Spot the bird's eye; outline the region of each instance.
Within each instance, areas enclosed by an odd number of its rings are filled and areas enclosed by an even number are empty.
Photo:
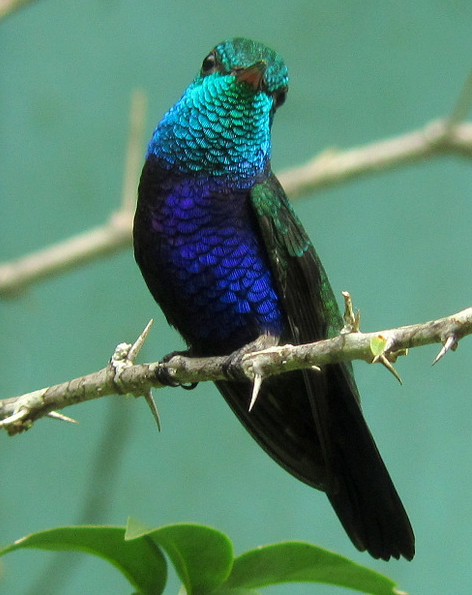
[[[207,75],[215,71],[217,67],[217,63],[215,55],[211,52],[203,61],[201,71],[202,75]]]
[[[273,96],[274,98],[274,104],[275,108],[277,108],[281,106],[285,102],[287,93],[287,89],[285,87],[274,92]]]

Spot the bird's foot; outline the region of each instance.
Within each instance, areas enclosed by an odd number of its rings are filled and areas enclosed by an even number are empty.
[[[242,381],[248,381],[248,377],[244,372],[242,368],[242,361],[247,354],[263,350],[278,344],[278,338],[271,335],[263,334],[253,341],[245,345],[228,356],[226,361],[223,365],[223,370],[226,376],[227,375],[229,380]]]
[[[169,368],[167,364],[173,357],[178,356],[187,357],[191,357],[191,353],[187,350],[188,351],[175,351],[168,354],[161,360],[159,366],[155,372],[156,379],[165,386],[176,387],[180,387],[186,390],[193,390],[198,384],[198,382],[187,384],[176,382],[173,378]]]
[[[265,334],[260,336],[254,341],[244,346],[230,355],[223,366],[225,373],[231,380],[242,381],[247,382],[252,376],[252,388],[250,401],[248,404],[248,412],[252,410],[258,397],[264,378],[262,373],[254,363],[250,378],[243,370],[242,364],[245,357],[249,354],[265,350],[278,345],[279,338],[274,336]]]

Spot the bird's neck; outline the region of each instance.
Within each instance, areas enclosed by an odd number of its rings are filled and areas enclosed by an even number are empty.
[[[224,83],[221,89],[214,89],[214,97],[209,98],[200,88],[195,89],[189,88],[181,99],[167,112],[155,130],[148,148],[148,156],[154,154],[167,169],[187,175],[220,178],[241,186],[248,185],[266,171],[270,159],[271,145],[270,129],[271,113],[262,93],[248,95],[247,101],[242,102],[241,97],[236,98],[225,92]]]

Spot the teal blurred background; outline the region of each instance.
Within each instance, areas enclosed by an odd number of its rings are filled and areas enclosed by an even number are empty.
[[[0,261],[10,260],[103,223],[120,204],[131,90],[141,86],[149,96],[146,141],[163,112],[182,94],[209,49],[224,38],[241,35],[263,41],[283,55],[291,71],[290,93],[274,124],[274,169],[296,165],[328,147],[347,148],[411,130],[450,112],[472,65],[472,3],[465,0],[376,2],[363,0],[156,1],[146,0],[42,0],[0,23]],[[417,554],[413,562],[377,562],[353,549],[323,494],[302,485],[275,465],[246,434],[212,386],[202,383],[194,392],[166,389],[156,393],[163,426],[159,435],[144,401],[121,397],[104,399],[64,411],[81,422],[76,426],[43,419],[28,433],[12,438],[0,432],[0,546],[31,532],[79,521],[124,524],[129,514],[150,526],[182,521],[207,523],[229,534],[237,552],[277,540],[305,540],[325,546],[390,575],[408,593],[467,593],[472,585],[472,459],[471,338],[465,338],[458,351],[431,368],[436,346],[416,349],[397,363],[403,387],[380,367],[355,364],[366,417],[411,518],[417,537]],[[295,206],[314,242],[337,294],[347,288],[362,311],[362,330],[369,331],[441,317],[470,305],[472,164],[451,155],[353,182],[300,200]],[[148,293],[129,250],[35,286],[21,297],[0,302],[0,396],[6,398],[103,368],[118,342],[134,340],[150,317],[157,320],[139,361],[153,361],[182,346]],[[57,592],[68,595],[130,593],[130,586],[109,564],[85,555],[69,554],[61,563],[68,576]],[[0,593],[52,593],[52,586],[40,589],[37,582],[55,555],[36,551],[11,554],[0,561]],[[337,589],[309,584],[268,589],[268,593],[334,593]]]

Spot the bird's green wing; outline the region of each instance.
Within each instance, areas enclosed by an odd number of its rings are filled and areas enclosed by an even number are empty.
[[[278,287],[284,309],[287,315],[291,331],[291,337],[282,337],[283,340],[299,343],[312,342],[337,335],[344,324],[332,289],[324,269],[307,234],[292,207],[282,187],[275,176],[272,174],[262,183],[255,185],[251,192],[252,203]],[[357,393],[349,364],[346,369],[353,391]]]
[[[257,185],[251,191],[252,204],[256,213],[256,217],[269,258],[281,299],[283,309],[288,319],[289,329],[285,336],[280,337],[282,342],[300,344],[324,339],[338,332],[342,326],[341,317],[330,285],[321,263],[302,225],[288,200],[283,189],[275,176],[271,174],[264,182]],[[303,396],[296,395],[296,399],[308,398],[325,468],[325,490],[334,489],[335,478],[332,467],[333,451],[329,402],[333,388],[324,369],[318,373],[306,370],[302,372],[306,391]],[[350,367],[340,366],[341,376],[346,376],[347,384],[357,399],[357,392]]]
[[[367,549],[374,557],[386,559],[402,555],[411,560],[414,554],[414,537],[408,518],[362,414],[350,363],[324,365],[321,371],[305,370],[284,380],[288,373],[279,377],[277,395],[287,397],[284,414],[292,423],[280,440],[296,435],[299,462],[292,473],[326,492],[344,527],[355,545],[361,550]],[[279,291],[282,306],[288,320],[289,332],[280,339],[286,342],[302,343],[324,339],[339,332],[342,322],[333,293],[324,270],[308,237],[275,176],[271,174],[264,182],[255,186],[251,192],[252,204]],[[306,426],[303,430],[293,423],[292,407],[300,411],[305,407],[307,417],[311,408],[312,415],[311,434],[314,445],[309,452],[314,463],[312,472],[307,472],[307,463],[301,464],[309,438]]]

